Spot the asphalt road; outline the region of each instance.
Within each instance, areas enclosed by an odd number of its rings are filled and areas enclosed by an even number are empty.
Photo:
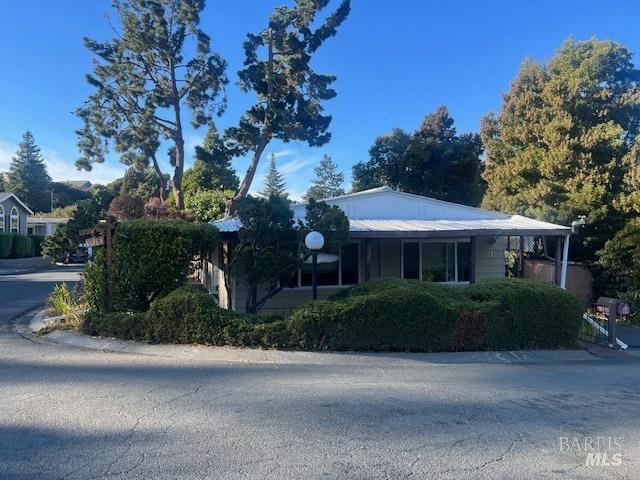
[[[29,273],[6,275],[0,275],[0,325],[8,323],[19,316],[45,302],[47,297],[56,283],[67,282],[70,286],[79,279],[80,267],[61,267],[59,268]]]
[[[306,364],[259,364],[210,361],[204,349],[162,356],[109,353],[57,345],[6,326],[0,330],[0,478],[21,479],[338,479],[463,479],[640,478],[640,362],[636,360],[599,360],[534,364],[451,364],[430,362],[426,357],[358,355],[358,362],[326,363],[322,354],[296,353]],[[586,444],[594,450],[597,437],[601,454],[622,454],[620,466],[586,466]]]

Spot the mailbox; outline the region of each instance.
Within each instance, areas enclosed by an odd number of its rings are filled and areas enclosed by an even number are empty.
[[[630,314],[630,305],[625,301],[621,299],[609,297],[598,297],[596,304],[596,308],[598,312],[608,315],[612,310],[616,313],[616,316],[622,316]]]
[[[616,323],[618,315],[628,315],[630,312],[630,307],[628,303],[621,299],[609,297],[599,297],[596,304],[597,311],[607,315],[608,317],[608,344],[611,349],[616,345]]]

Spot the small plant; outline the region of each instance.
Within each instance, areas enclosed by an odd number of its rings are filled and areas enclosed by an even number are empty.
[[[80,293],[77,286],[70,290],[66,283],[56,284],[52,292],[48,297],[47,304],[54,315],[59,316],[65,316],[61,324],[67,327],[75,328],[80,326],[82,319],[82,314],[84,311],[84,305],[82,301]]]

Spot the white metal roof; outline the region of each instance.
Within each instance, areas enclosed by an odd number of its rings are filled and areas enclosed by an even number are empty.
[[[534,235],[560,235],[570,233],[570,228],[517,215],[510,215],[396,191],[387,186],[324,200],[331,205],[336,205],[344,211],[350,221],[350,232],[352,237],[395,237],[412,236],[416,237],[478,235],[507,235],[511,234]],[[240,222],[234,218],[211,222],[222,232],[237,232],[240,227]],[[297,204],[292,207],[295,219],[304,219],[306,204]]]

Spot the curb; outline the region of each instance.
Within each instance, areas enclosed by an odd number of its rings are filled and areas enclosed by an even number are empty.
[[[45,315],[48,311],[48,309],[44,309],[37,312],[33,317],[29,323],[28,327],[33,333],[37,333],[41,330],[51,325],[64,319],[64,315],[57,316],[51,317],[45,317]]]

